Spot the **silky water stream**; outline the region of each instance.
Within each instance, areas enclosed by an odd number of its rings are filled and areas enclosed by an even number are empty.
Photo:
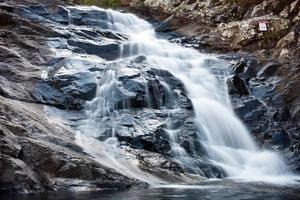
[[[118,113],[113,104],[115,96],[114,91],[120,84],[115,77],[115,73],[118,73],[118,62],[133,57],[144,56],[149,65],[162,68],[169,71],[183,83],[192,102],[195,114],[195,122],[203,139],[201,143],[205,148],[210,161],[217,166],[221,167],[229,178],[250,181],[256,181],[284,183],[294,183],[293,176],[280,156],[273,152],[259,149],[252,138],[246,128],[233,112],[227,92],[225,83],[227,63],[213,56],[202,54],[192,49],[186,48],[159,38],[156,34],[153,26],[149,23],[131,14],[123,13],[111,10],[106,10],[109,17],[106,23],[109,30],[128,35],[129,39],[120,45],[120,57],[110,63],[115,66],[106,71],[104,76],[98,82],[97,94],[95,99],[87,103],[86,112],[88,117],[85,123],[80,128],[77,140],[86,150],[97,158],[103,158],[103,155],[96,156],[105,152],[107,159],[105,163],[129,175],[151,183],[157,183],[161,181],[149,175],[144,175],[146,174],[137,168],[137,161],[133,158],[129,159],[119,151],[123,151],[118,148],[118,142],[114,135],[103,143],[99,144],[95,139],[90,140],[98,135],[87,135],[90,134],[98,134],[95,130],[99,129],[99,121]],[[185,151],[176,141],[176,131],[168,130],[170,143],[171,143],[173,155],[182,165],[186,165],[193,161],[189,159]],[[220,69],[223,73],[216,74],[210,73],[210,61],[216,67]],[[89,9],[87,6],[81,9]]]

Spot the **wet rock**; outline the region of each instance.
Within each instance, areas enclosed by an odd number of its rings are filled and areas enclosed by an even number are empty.
[[[245,80],[244,80],[237,75],[233,75],[235,76],[230,77],[227,79],[227,83],[229,94],[239,94],[241,96],[245,95],[249,95],[250,94],[246,83]]]
[[[203,151],[199,152],[194,151],[194,147],[198,141],[196,131],[196,127],[192,119],[193,114],[191,101],[186,96],[186,92],[181,81],[174,77],[170,72],[161,69],[148,67],[146,63],[140,64],[140,60],[135,64],[136,59],[132,59],[131,64],[126,63],[117,74],[119,82],[115,83],[112,89],[113,97],[107,96],[110,102],[114,102],[114,110],[118,112],[116,116],[112,115],[96,123],[100,130],[97,138],[103,142],[114,135],[123,145],[127,145],[134,149],[142,149],[151,152],[159,153],[165,156],[169,156],[172,154],[169,139],[168,129],[173,130],[179,133],[178,139],[190,143],[184,147],[191,156],[196,155],[203,155]]]
[[[137,156],[140,161],[140,165],[139,167],[143,170],[152,174],[156,175],[156,176],[175,183],[180,182],[195,183],[202,180],[204,178],[200,176],[194,176],[184,172],[189,169],[186,169],[182,167],[182,162],[181,165],[178,161],[174,161],[169,158],[164,157],[157,153],[147,153],[146,151],[142,150],[135,150]],[[210,173],[214,170],[215,170],[216,174],[220,173],[219,169],[215,168],[211,165],[207,164],[207,161],[203,161],[203,163],[199,162],[198,165],[200,171],[204,170],[201,172],[203,176],[210,177],[222,177],[220,176],[215,176]],[[201,160],[198,157],[197,161]],[[190,158],[193,159],[197,159],[195,158]],[[190,173],[194,173],[196,172],[192,172]]]
[[[150,132],[150,134],[142,135],[132,138],[129,142],[132,147],[136,149],[143,149],[148,151],[161,153],[163,154],[167,154],[171,149],[170,143],[169,143],[167,134],[162,130],[159,128],[153,131],[156,131],[153,133]]]
[[[99,189],[126,188],[134,186],[141,186],[144,184],[136,180],[131,179],[101,165],[93,160],[87,155],[75,147],[74,136],[62,123],[51,121],[45,115],[43,108],[33,104],[29,104],[10,100],[0,97],[1,106],[0,110],[1,118],[0,123],[1,127],[0,132],[3,143],[0,147],[1,154],[0,163],[0,173],[1,179],[0,187],[2,192],[28,192],[50,190],[59,190],[63,191],[76,189],[76,187],[85,186],[90,189],[99,190]],[[3,142],[7,141],[8,146]],[[122,183],[126,180],[126,184]]]
[[[246,117],[248,113],[253,111],[257,109],[262,106],[264,105],[258,100],[254,97],[253,96],[249,96],[247,97],[242,97],[241,101],[237,99],[235,99],[238,104],[236,105],[235,110],[237,114],[238,114],[240,118],[244,119],[245,115]],[[248,117],[250,117],[249,114]]]
[[[25,18],[35,22],[44,22],[44,23],[48,21],[47,19],[41,16],[42,15],[48,15],[48,13],[45,7],[36,5],[37,6],[31,6],[19,5],[15,7],[14,12],[18,13],[17,14],[21,15]]]
[[[122,77],[121,76],[121,80],[124,86],[124,88],[132,94],[131,96],[128,96],[129,98],[124,99],[120,102],[118,107],[122,108],[124,104],[125,106],[128,105],[128,106],[133,108],[152,107],[152,105],[150,105],[150,102],[148,94],[148,86],[147,82],[141,82],[137,80],[131,79],[126,79]],[[153,105],[156,106],[157,108],[157,105]]]
[[[14,7],[13,6],[6,3],[0,3],[0,7],[1,9],[6,11],[9,12],[13,12]]]
[[[118,103],[118,108],[120,108],[127,105],[134,108],[148,107],[156,109],[163,107],[169,108],[181,102],[180,106],[184,106],[190,110],[192,106],[190,100],[185,96],[185,92],[182,83],[171,74],[164,70],[153,68],[151,68],[143,74],[138,73],[132,76],[120,76],[119,78],[123,86],[132,95]],[[179,93],[175,92],[178,91]]]
[[[271,76],[275,75],[275,74],[278,68],[282,66],[280,63],[272,62],[268,62],[270,63],[265,64],[262,68],[258,73],[258,76],[270,77]]]
[[[0,183],[1,191],[23,192],[34,191],[39,191],[43,189],[39,186],[41,184],[35,173],[21,160],[7,156],[4,154],[2,154],[0,160],[0,175],[1,179]]]
[[[16,142],[16,138],[13,135],[9,134],[5,134],[11,132],[4,127],[3,126],[0,130],[1,140],[0,138],[1,143],[0,148],[0,152],[3,154],[5,154],[12,157],[17,157],[21,149],[21,146]],[[2,122],[4,125],[4,121],[2,118]]]
[[[98,9],[86,11],[86,10],[78,8],[70,8],[70,15],[68,16],[72,22],[73,23],[76,25],[84,25],[95,26],[99,26],[104,29],[108,28],[108,25],[106,21],[108,20],[108,13],[104,10]]]
[[[92,74],[85,72],[80,72],[75,74],[69,75],[60,75],[56,76],[51,80],[49,80],[49,85],[51,85],[55,88],[61,91],[66,95],[70,94],[71,95],[75,98],[77,98],[85,100],[91,100],[95,97],[96,93],[96,90],[97,86],[95,78]]]
[[[99,44],[82,40],[71,40],[73,39],[67,41],[70,46],[81,48],[80,49],[84,50],[85,53],[99,56],[102,58],[109,60],[113,60],[119,57],[120,55],[119,48],[119,44],[115,43],[107,44]]]
[[[283,100],[287,105],[289,109],[289,111],[291,115],[291,119],[295,122],[299,124],[299,99],[300,101],[299,94],[299,89],[300,77],[297,70],[289,72],[289,75],[287,75],[287,79],[286,79],[279,84],[277,89],[278,89],[283,98]]]
[[[245,59],[241,59],[241,60],[233,65],[233,73],[236,74],[240,74],[244,72],[246,67],[247,67],[246,62],[246,60]]]
[[[156,24],[155,31],[160,32],[170,32],[179,28],[178,27],[176,24],[174,24],[172,20],[174,16],[170,16],[170,17],[166,19],[162,22],[160,22],[157,26]]]
[[[98,30],[97,33],[98,33],[102,36],[106,38],[117,40],[124,40],[128,39],[128,36],[124,35],[120,33],[115,32],[106,30]]]
[[[249,81],[254,78],[255,78],[257,74],[256,69],[259,62],[256,58],[252,57],[244,57],[231,66],[232,68],[232,72],[234,75],[239,77],[244,80],[248,88],[249,84]]]
[[[188,176],[185,177],[184,173],[183,175],[183,170],[178,163],[177,163],[165,158],[159,154],[155,153],[153,153],[149,154],[142,150],[138,150],[140,151],[136,151],[138,156],[138,158],[140,161],[140,168],[153,174],[161,178],[174,182],[178,182],[182,181],[186,178],[188,178]]]
[[[54,8],[53,8],[50,16],[48,16],[50,20],[63,24],[70,24],[72,22],[70,16],[69,10],[66,8],[62,6],[59,6],[59,5]]]
[[[286,131],[282,129],[283,130],[280,130],[276,131],[274,135],[272,137],[273,142],[276,144],[282,145],[283,147],[284,148],[289,147],[291,144],[291,139],[287,132]]]
[[[31,94],[34,97],[35,101],[43,103],[43,104],[55,106],[59,108],[66,109],[70,107],[68,106],[72,104],[73,104],[70,108],[79,108],[77,109],[83,108],[83,106],[79,104],[79,105],[75,103],[76,104],[72,103],[72,101],[73,99],[71,95],[66,95],[61,92],[48,84],[44,82],[42,82],[36,85],[35,92]]]
[[[12,16],[9,14],[5,12],[1,12],[0,15],[1,18],[0,23],[1,26],[5,26],[10,25],[16,23]]]
[[[96,93],[97,84],[95,79],[93,75],[87,72],[83,72],[70,75],[57,75],[50,79],[46,81],[41,82],[36,85],[35,92],[31,94],[33,95],[36,101],[53,106],[64,109],[74,109],[78,110],[83,109],[85,101],[91,100],[95,97]]]
[[[288,153],[287,157],[289,160],[289,166],[291,166],[291,167],[294,171],[298,171],[300,170],[299,166],[300,162],[300,159],[298,155],[300,149],[298,148],[300,148],[300,144],[298,143],[291,145],[290,150]]]
[[[38,15],[43,15],[41,16],[45,15],[49,15],[49,13],[45,6],[41,4],[38,4],[34,5],[30,5],[29,8],[31,12]]]

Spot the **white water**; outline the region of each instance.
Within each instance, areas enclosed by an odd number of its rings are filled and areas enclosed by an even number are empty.
[[[293,183],[293,177],[281,157],[273,152],[260,150],[241,121],[237,118],[233,111],[227,94],[224,74],[219,75],[215,75],[210,72],[212,66],[220,69],[224,72],[227,66],[226,62],[219,60],[215,57],[199,53],[195,50],[182,47],[157,37],[151,24],[131,14],[126,14],[111,10],[107,10],[110,20],[109,25],[109,29],[125,34],[129,35],[129,40],[122,45],[121,49],[122,53],[120,59],[142,55],[146,56],[148,64],[168,70],[183,82],[188,92],[188,96],[192,101],[196,117],[195,121],[199,129],[199,135],[205,148],[211,162],[224,169],[228,177],[248,181],[264,181],[274,183]],[[101,158],[100,162],[107,161],[105,163],[130,176],[144,180],[157,182],[161,181],[150,176],[138,169],[135,158],[127,159],[123,158],[125,152],[117,147],[117,141],[113,137],[104,143],[102,143],[95,139],[92,142],[86,134],[78,134],[78,142],[85,147],[87,151],[97,158]],[[118,115],[112,108],[113,107],[108,100],[114,98],[115,94],[111,93],[111,88],[116,86],[118,82],[114,77],[115,72],[107,70],[105,78],[100,80],[96,98],[87,104],[87,113],[90,120],[80,129],[85,133],[91,133],[95,129],[100,129],[98,121],[105,121],[105,117],[111,115]],[[176,142],[176,132],[169,130],[170,140],[174,157],[186,164],[190,162],[186,153]],[[82,9],[100,9],[95,7],[82,7]]]
[[[114,124],[111,124],[112,127],[112,136],[103,142],[96,139],[97,137],[101,136],[100,132],[104,131],[106,122],[111,117],[116,117],[119,112],[114,111],[113,100],[118,96],[115,92],[115,88],[118,87],[118,81],[115,76],[115,71],[111,69],[107,69],[98,83],[96,98],[86,104],[86,113],[88,118],[82,126],[81,124],[80,130],[77,134],[76,139],[79,144],[84,147],[85,151],[94,157],[95,160],[102,164],[115,169],[121,173],[134,178],[147,182],[158,184],[165,183],[162,180],[144,172],[138,166],[138,161],[133,153],[131,153],[124,149],[119,148],[119,143],[115,135]],[[107,122],[111,123],[111,121]]]

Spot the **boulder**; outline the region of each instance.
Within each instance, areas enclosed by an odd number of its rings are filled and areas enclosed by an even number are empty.
[[[226,40],[230,40],[233,46],[246,46],[254,42],[261,40],[265,41],[272,40],[276,40],[284,35],[288,30],[290,26],[289,21],[285,19],[270,15],[270,16],[255,17],[253,18],[241,21],[233,22],[220,26],[217,31]],[[260,21],[265,21],[268,25],[268,31],[264,32],[259,31],[258,25]]]
[[[245,117],[248,113],[257,109],[264,104],[261,103],[261,102],[254,97],[252,96],[246,96],[241,98],[242,101],[237,100],[239,99],[234,99],[235,108],[235,112],[237,113],[240,118],[244,119]]]
[[[119,57],[120,55],[119,44],[117,43],[110,43],[106,44],[100,43],[89,42],[85,40],[78,40],[70,39],[69,41],[68,39],[68,44],[73,47],[76,47],[80,49],[84,50],[85,53],[99,56],[102,58],[109,60],[113,60]]]
[[[0,185],[1,189],[0,191],[5,192],[5,191],[18,192],[39,191],[43,190],[42,189],[41,184],[37,176],[30,167],[27,166],[22,160],[15,158],[10,157],[4,154],[2,154],[0,160]]]
[[[288,133],[283,129],[281,130],[279,130],[275,132],[275,133],[272,137],[273,142],[278,145],[282,145],[283,147],[284,148],[289,147],[291,144],[291,139]]]
[[[227,85],[229,94],[237,94],[241,96],[246,95],[250,95],[249,90],[246,83],[244,79],[241,78],[237,75],[233,75],[227,79]]]
[[[277,70],[282,66],[282,64],[275,62],[269,62],[265,64],[260,70],[257,75],[259,76],[270,77],[275,75]]]
[[[70,18],[71,22],[75,24],[76,25],[82,25],[95,26],[99,26],[104,29],[108,28],[109,24],[109,22],[107,22],[109,18],[109,15],[107,11],[100,9],[92,9],[88,11],[87,11],[83,9],[77,8],[73,7],[75,8],[68,8],[68,9],[70,12],[68,16]]]

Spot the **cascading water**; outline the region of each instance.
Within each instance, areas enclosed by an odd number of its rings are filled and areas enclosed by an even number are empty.
[[[103,78],[99,80],[96,98],[87,103],[87,114],[88,118],[80,128],[81,132],[78,131],[76,141],[82,146],[83,146],[86,152],[94,156],[95,160],[102,164],[114,169],[128,176],[144,181],[158,184],[163,182],[138,168],[138,160],[133,155],[118,147],[119,143],[115,135],[114,123],[109,125],[112,126],[111,133],[111,137],[102,142],[96,139],[102,134],[98,135],[103,131],[109,117],[115,117],[119,114],[114,109],[114,98],[118,98],[118,94],[114,93],[116,87],[118,87],[118,81],[115,77],[116,72],[110,68],[103,73]]]
[[[261,151],[257,146],[245,127],[234,113],[228,100],[225,81],[226,75],[215,75],[210,72],[210,67],[213,66],[224,72],[229,65],[213,56],[202,54],[193,49],[185,48],[175,44],[170,43],[166,40],[158,38],[152,25],[145,21],[131,14],[127,14],[111,10],[107,10],[108,18],[107,23],[110,30],[116,31],[129,36],[129,40],[121,44],[120,51],[121,51],[120,60],[141,55],[145,56],[147,64],[157,67],[160,67],[169,71],[183,82],[193,105],[195,116],[195,121],[199,130],[199,138],[202,138],[201,142],[204,147],[211,162],[225,171],[228,177],[246,180],[261,181],[291,181],[291,175],[287,167],[280,157],[276,153],[268,151]],[[117,114],[111,103],[111,99],[115,98],[119,95],[111,93],[113,87],[117,87],[118,81],[114,78],[114,74],[118,71],[117,66],[115,71],[107,70],[98,84],[97,98],[87,103],[87,113],[88,119],[85,124],[80,127],[82,134],[78,134],[77,140],[90,153],[95,156],[101,152],[106,152],[104,158],[102,154],[97,157],[104,159],[110,159],[114,164],[110,166],[115,168],[130,176],[149,181],[149,177],[139,169],[136,164],[129,163],[126,159],[122,158],[124,152],[117,147],[114,135],[104,143],[96,144],[100,142],[95,139],[93,145],[87,138],[86,133],[90,132],[94,129],[101,129],[106,117]],[[192,161],[178,143],[176,133],[170,127],[166,127],[168,132],[174,158],[186,164]],[[82,7],[82,9],[100,9],[95,7]]]

